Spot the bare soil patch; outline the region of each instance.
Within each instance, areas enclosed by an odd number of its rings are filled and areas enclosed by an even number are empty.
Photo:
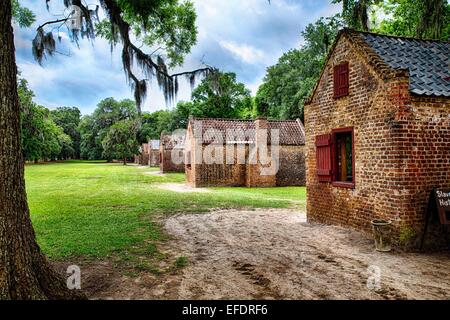
[[[158,275],[143,272],[136,277],[127,276],[121,271],[104,262],[86,263],[82,268],[83,286],[91,298],[110,299],[343,299],[450,299],[450,253],[427,254],[394,252],[382,253],[374,251],[372,239],[359,232],[339,227],[307,223],[303,212],[287,209],[265,209],[254,211],[223,210],[204,214],[192,214],[172,216],[165,223],[165,229],[173,238],[164,248],[169,257],[186,256],[189,260],[187,267]],[[370,291],[367,286],[371,265],[381,270],[380,286]]]
[[[149,172],[144,172],[144,174],[149,175],[161,176],[165,176],[165,174],[164,174],[160,171],[147,171]]]
[[[164,183],[166,184],[162,184],[156,185],[158,188],[170,191],[181,193],[205,193],[212,192],[208,189],[204,188],[194,188],[184,183]]]

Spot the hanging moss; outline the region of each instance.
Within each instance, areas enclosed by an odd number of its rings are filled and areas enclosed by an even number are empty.
[[[157,83],[159,87],[163,92],[165,98],[166,104],[172,103],[176,98],[179,89],[178,76],[185,76],[188,80],[192,89],[195,85],[196,79],[217,71],[216,69],[208,66],[195,70],[171,75],[163,58],[159,54],[154,61],[151,55],[145,53],[130,40],[131,27],[123,18],[123,13],[117,2],[113,0],[100,0],[100,4],[104,10],[109,19],[112,37],[111,41],[111,51],[118,42],[123,44],[122,53],[122,62],[124,71],[128,82],[134,92],[134,95],[139,112],[141,111],[141,107],[147,95],[147,81],[150,81],[156,77]],[[98,7],[94,10],[90,10],[79,0],[65,0],[63,4],[67,7],[75,5],[81,8],[81,15],[82,21],[80,30],[73,30],[71,36],[72,40],[78,44],[79,37],[83,38],[94,39],[95,35],[94,25],[93,21],[98,18]],[[38,28],[36,36],[33,42],[33,54],[36,60],[41,63],[46,54],[51,55],[55,50],[55,43],[52,33],[44,34],[43,26],[53,22],[49,22]],[[139,79],[132,68],[137,65],[146,79]],[[142,25],[147,28],[145,23]]]

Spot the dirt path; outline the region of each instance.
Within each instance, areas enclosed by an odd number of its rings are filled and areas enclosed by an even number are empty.
[[[156,187],[166,190],[181,193],[207,193],[212,191],[206,188],[194,188],[184,183],[165,183],[163,184],[157,184]]]
[[[182,215],[170,218],[166,224],[167,231],[178,239],[177,244],[182,252],[189,257],[190,264],[183,274],[178,297],[185,299],[259,298],[266,299],[420,299],[450,299],[450,255],[430,255],[395,253],[379,253],[373,250],[372,240],[357,232],[334,226],[314,225],[307,224],[305,215],[291,210],[266,210],[261,211],[220,211],[203,215]],[[379,270],[381,271],[380,288],[374,291],[367,288],[368,277]]]
[[[303,213],[290,210],[271,209],[256,211],[218,211],[207,214],[180,215],[169,218],[165,224],[166,231],[175,238],[166,249],[173,256],[188,256],[189,265],[177,273],[158,276],[147,274],[134,279],[123,276],[110,277],[111,285],[92,293],[94,298],[169,299],[450,299],[450,254],[380,253],[373,250],[372,240],[357,232],[334,226],[308,224]],[[368,290],[368,278],[379,270],[380,274],[379,288],[374,281],[374,290]]]

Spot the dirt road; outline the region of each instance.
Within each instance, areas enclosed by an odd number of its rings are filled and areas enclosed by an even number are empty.
[[[373,242],[360,233],[334,226],[314,225],[307,224],[305,215],[299,212],[288,210],[266,210],[262,211],[220,211],[203,215],[182,215],[170,218],[166,224],[167,231],[176,237],[179,249],[189,258],[190,263],[183,273],[178,298],[189,299],[259,298],[266,299],[391,299],[450,298],[450,256],[395,253],[379,253],[373,250]],[[380,271],[379,286],[376,276]]]
[[[189,265],[177,273],[158,276],[146,275],[133,280],[123,276],[112,286],[93,295],[98,298],[167,299],[450,299],[450,254],[382,253],[374,251],[372,240],[358,232],[334,226],[307,224],[304,213],[292,210],[268,209],[258,211],[218,211],[207,214],[176,215],[165,222],[165,229],[175,239],[169,242],[168,252],[174,256],[188,256]]]

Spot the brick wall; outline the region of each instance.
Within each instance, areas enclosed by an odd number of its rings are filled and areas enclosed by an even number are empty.
[[[149,162],[149,166],[154,167],[159,167],[160,165],[160,157],[159,153],[160,153],[158,149],[150,149]]]
[[[183,158],[184,158],[184,150],[182,149],[165,149],[161,144],[160,153],[160,157],[161,162],[160,163],[160,170],[162,173],[179,172],[185,172],[185,167],[184,163],[176,164],[172,159],[172,152],[176,152],[178,153],[178,157]]]
[[[137,164],[144,166],[150,165],[149,164],[149,151],[150,149],[148,144],[142,144],[140,148],[141,152],[139,155],[135,155],[134,158],[134,163]]]
[[[280,164],[279,169],[276,175],[276,186],[306,186],[305,154],[304,151],[305,147],[303,146],[281,146],[280,151]]]
[[[418,238],[423,227],[424,207],[431,187],[450,187],[450,150],[449,146],[450,136],[449,99],[413,98],[408,91],[408,78],[400,72],[394,77],[384,78],[369,65],[366,60],[350,43],[345,37],[341,37],[334,50],[319,82],[316,91],[309,104],[305,105],[307,210],[308,220],[349,226],[370,232],[371,228],[370,221],[376,218],[392,220],[397,242],[407,242],[412,245]],[[319,183],[316,172],[316,154],[315,139],[317,135],[330,133],[333,129],[345,127],[354,127],[355,169],[355,187],[351,189],[334,186],[330,183]],[[337,99],[333,99],[333,66],[346,61],[349,61],[349,96]]]
[[[304,146],[280,146],[280,168],[276,177],[266,177],[259,174],[260,165],[254,165],[238,164],[237,157],[237,144],[234,147],[234,164],[196,164],[186,165],[186,182],[195,187],[222,186],[246,186],[250,187],[255,186],[261,187],[278,186],[305,186],[305,167]],[[249,145],[245,145],[245,159],[249,159]],[[222,146],[222,152],[225,160],[226,149]],[[192,163],[195,163],[193,159],[196,153],[191,151]],[[204,144],[200,150],[204,151],[206,146]],[[192,150],[200,149],[194,145]]]
[[[260,152],[258,151],[256,155],[253,151],[253,156],[256,156],[256,162],[252,161],[252,153],[250,150],[250,157],[249,162],[246,169],[246,178],[245,185],[248,187],[272,187],[276,186],[276,173],[270,174],[261,174],[261,170],[265,167],[263,164],[264,163],[260,157]],[[266,118],[257,118],[255,121],[255,130],[256,128],[255,141],[257,146],[262,146],[268,142],[268,122]],[[272,157],[270,146],[267,146],[268,157]]]
[[[194,160],[192,157],[192,164],[186,166],[186,182],[194,187],[223,186],[241,186],[245,185],[246,171],[246,165],[238,164],[237,159],[237,146],[234,146],[235,158],[234,164],[195,164]],[[226,150],[225,146],[218,146],[221,148],[224,162],[226,161]],[[206,145],[202,145],[201,148],[201,155],[205,151]],[[245,148],[245,153],[247,159],[248,157],[248,144]],[[194,144],[194,150],[200,153],[199,148]],[[195,152],[191,152],[191,157],[195,156]]]
[[[402,194],[400,200],[404,205],[404,211],[401,217],[405,225],[411,225],[420,232],[423,228],[424,216],[430,191],[434,188],[443,188],[450,189],[450,99],[429,98],[413,96],[405,98],[405,108],[398,118],[397,122],[399,127],[396,139],[401,160],[401,177],[398,182],[407,191]],[[430,227],[430,233],[427,237],[426,245],[437,246],[445,246],[445,239],[441,239],[443,232],[450,231],[443,229],[436,220]]]

